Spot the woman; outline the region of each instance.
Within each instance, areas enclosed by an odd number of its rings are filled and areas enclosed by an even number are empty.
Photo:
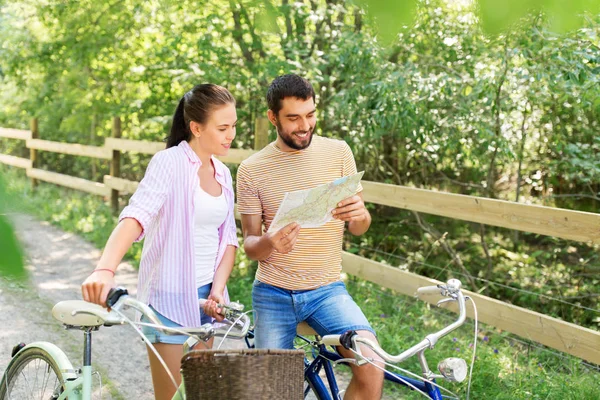
[[[234,264],[237,241],[234,213],[234,197],[231,174],[227,167],[213,156],[225,156],[235,136],[237,119],[234,97],[224,88],[210,83],[196,86],[181,99],[175,113],[166,149],[154,155],[138,188],[119,218],[119,222],[109,238],[97,267],[81,286],[84,300],[104,305],[108,291],[115,286],[114,275],[118,265],[132,243],[146,237],[141,258],[138,287],[138,299],[150,305],[164,324],[170,326],[198,326],[211,320],[210,316],[223,320],[217,313],[216,303],[228,302],[226,283]],[[171,373],[181,382],[179,370],[186,336],[171,336],[144,326],[144,332],[167,364]],[[166,372],[152,351],[148,350],[156,400],[171,399],[175,390]],[[210,300],[201,312],[198,308],[197,298],[206,298]]]

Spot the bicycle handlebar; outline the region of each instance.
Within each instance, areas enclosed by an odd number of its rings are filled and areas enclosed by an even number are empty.
[[[130,307],[135,309],[148,318],[151,322],[150,326],[172,335],[183,334],[197,336],[203,340],[207,340],[216,336],[227,336],[231,338],[244,338],[251,326],[251,322],[249,316],[242,313],[243,309],[243,305],[235,302],[227,305],[220,305],[217,306],[225,310],[225,320],[221,321],[222,326],[215,327],[211,324],[205,324],[199,327],[180,327],[174,328],[166,326],[161,322],[154,311],[147,305],[128,295],[127,290],[122,288],[112,288],[107,297],[107,304],[111,308],[119,311],[125,307]],[[199,299],[199,306],[203,305],[207,299]],[[235,329],[230,329],[232,324]]]
[[[441,290],[439,286],[424,286],[426,287],[421,287],[417,289],[417,294],[440,294],[441,292]]]
[[[360,349],[358,344],[366,345],[382,358],[387,361],[393,363],[399,363],[411,357],[428,348],[433,348],[439,339],[462,325],[466,319],[466,309],[465,298],[461,290],[461,284],[459,280],[451,279],[445,284],[441,284],[437,286],[428,286],[417,289],[417,294],[429,294],[438,293],[449,298],[442,301],[457,301],[459,310],[459,315],[457,320],[439,331],[428,335],[420,342],[398,355],[390,355],[377,344],[369,339],[360,336],[352,330],[341,335],[327,335],[322,338],[322,343],[326,345],[338,346],[342,346],[348,349],[352,349],[360,354]]]

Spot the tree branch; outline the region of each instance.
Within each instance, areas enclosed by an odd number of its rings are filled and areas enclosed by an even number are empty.
[[[242,52],[243,57],[245,58],[248,63],[254,64],[254,58],[248,46],[243,37],[242,27],[241,20],[241,13],[239,7],[240,7],[239,3],[237,4],[232,0],[229,1],[229,2],[234,22],[234,29],[232,35],[235,40],[238,44]]]
[[[362,17],[362,13],[361,9],[357,7],[354,11],[354,32],[356,33],[360,33],[362,29],[362,23],[363,25]]]
[[[241,16],[243,16],[249,28],[249,32],[251,36],[252,40],[252,49],[258,51],[261,58],[265,58],[267,57],[265,52],[261,41],[259,37],[256,33],[253,25],[245,8],[240,1],[239,5],[240,7]]]
[[[497,87],[494,102],[494,112],[496,145],[494,146],[494,150],[491,159],[486,181],[487,183],[488,197],[494,198],[495,164],[498,151],[500,136],[501,138],[501,129],[500,110],[501,104],[500,99],[502,92],[502,87],[506,79],[508,71],[508,38],[504,48],[505,56],[503,61],[504,67],[503,72]]]
[[[462,271],[466,278],[468,279],[473,291],[478,291],[479,289],[475,281],[471,275],[462,262],[457,252],[452,249],[447,242],[443,237],[437,230],[427,223],[420,218],[420,213],[413,211],[412,212],[416,219],[418,224],[424,231],[428,233],[435,238],[435,241],[439,242],[444,249],[450,256],[454,264],[458,266]]]
[[[485,240],[485,227],[483,224],[479,224],[480,228],[479,234],[480,232],[481,243],[485,254],[487,259],[488,267],[486,273],[486,279],[488,282],[491,278],[492,271],[493,265],[492,259],[490,254],[489,249]]]
[[[600,197],[592,195],[582,194],[560,194],[556,195],[542,196],[542,199],[559,198],[566,198],[570,197],[581,198],[586,198],[598,201],[600,201]]]

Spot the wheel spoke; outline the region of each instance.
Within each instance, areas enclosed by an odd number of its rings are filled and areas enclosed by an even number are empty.
[[[24,372],[25,368],[28,368],[28,366],[27,366],[21,370],[21,375],[23,375],[23,377],[26,383],[27,387],[31,387],[31,385],[29,383],[29,379],[28,381],[27,376]],[[27,397],[31,398],[32,397],[31,392],[28,392],[29,396]]]
[[[35,400],[39,400],[41,399],[36,399],[36,393],[38,386],[38,380],[39,374],[41,367],[41,365],[43,361],[39,359],[37,359],[35,365],[35,376],[34,385],[32,388],[32,398]]]
[[[47,385],[50,379],[50,373],[53,372],[50,365],[48,363],[46,367],[46,373],[44,381],[43,379],[42,394],[39,400],[44,400],[44,395],[46,392]]]

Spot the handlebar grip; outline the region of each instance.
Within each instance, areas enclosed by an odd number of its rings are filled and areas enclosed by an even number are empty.
[[[421,287],[417,289],[417,294],[419,295],[432,294],[441,294],[441,288],[437,286],[424,286],[426,287]]]
[[[340,335],[327,335],[323,336],[321,340],[323,344],[327,345],[336,346],[341,346],[347,349],[350,349],[354,347],[353,340],[354,336],[358,335],[356,331],[352,330],[349,330]]]
[[[122,287],[115,287],[110,290],[107,296],[106,303],[108,307],[109,308],[113,307],[116,302],[124,295],[128,295],[128,290]]]
[[[339,346],[341,345],[340,340],[340,335],[324,335],[321,340],[323,344],[328,345],[335,346]]]
[[[217,304],[218,307],[221,308],[221,313],[218,314],[227,318],[231,316],[227,314],[227,309],[223,306],[225,305]],[[201,298],[199,299],[198,300],[198,304],[199,308],[203,308],[208,299],[205,299]]]

